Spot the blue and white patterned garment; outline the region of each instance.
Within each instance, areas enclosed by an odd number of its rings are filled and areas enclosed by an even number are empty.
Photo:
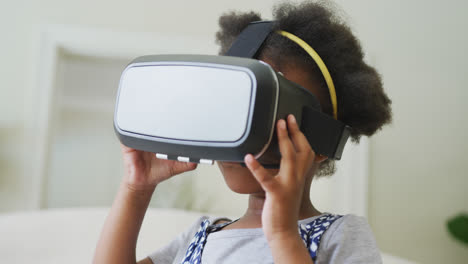
[[[315,261],[317,257],[317,251],[323,234],[331,225],[335,221],[341,217],[341,215],[325,214],[306,224],[301,224],[298,226],[298,230],[305,245],[308,249],[312,259]],[[206,219],[201,222],[199,229],[193,238],[187,250],[184,258],[181,264],[200,264],[203,250],[206,243],[208,234],[219,230],[237,220],[225,223],[215,225],[211,225],[210,220]]]

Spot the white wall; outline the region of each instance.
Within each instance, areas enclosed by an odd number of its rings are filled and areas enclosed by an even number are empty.
[[[468,258],[468,247],[455,241],[449,236],[445,226],[447,219],[459,213],[468,211],[468,176],[466,170],[468,143],[464,140],[468,126],[466,103],[468,92],[466,88],[468,68],[468,54],[465,50],[468,44],[466,9],[468,5],[467,1],[365,1],[366,5],[353,5],[348,1],[341,1],[352,19],[372,62],[381,70],[386,88],[393,101],[394,123],[371,140],[370,221],[381,249],[425,263],[465,263]]]
[[[371,165],[369,219],[380,247],[384,251],[426,263],[463,263],[468,257],[468,248],[452,240],[445,230],[445,220],[456,213],[468,210],[468,182],[463,165],[468,161],[465,155],[468,145],[464,139],[468,125],[467,112],[462,104],[468,97],[466,86],[468,54],[465,50],[468,40],[466,32],[468,21],[464,14],[468,7],[466,1],[341,1],[337,1],[343,8],[353,28],[361,40],[370,62],[382,72],[386,90],[393,101],[394,123],[371,139]],[[0,154],[0,211],[31,209],[29,191],[31,178],[23,172],[28,171],[31,138],[26,138],[31,125],[29,121],[34,114],[34,87],[39,78],[37,60],[39,48],[39,33],[48,24],[62,24],[102,28],[108,30],[187,34],[196,34],[210,42],[214,41],[214,33],[217,29],[217,16],[229,9],[262,11],[264,18],[270,18],[272,1],[90,1],[17,0],[1,2],[0,19],[2,62],[0,66]]]

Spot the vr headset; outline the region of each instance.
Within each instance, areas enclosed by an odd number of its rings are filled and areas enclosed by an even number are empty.
[[[340,159],[350,133],[350,128],[334,118],[321,112],[319,101],[311,92],[297,84],[289,81],[267,64],[254,58],[268,35],[272,34],[273,22],[253,22],[236,39],[226,56],[196,55],[154,55],[138,57],[127,66],[121,76],[114,114],[114,129],[120,141],[128,147],[155,153],[158,158],[200,163],[211,164],[215,161],[226,161],[243,163],[244,156],[248,153],[252,153],[262,165],[268,168],[278,168],[281,158],[275,133],[275,123],[290,114],[295,116],[301,129],[315,152],[333,159]],[[336,116],[336,97],[334,112]]]

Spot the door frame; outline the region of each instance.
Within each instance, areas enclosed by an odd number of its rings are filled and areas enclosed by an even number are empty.
[[[48,166],[50,158],[51,133],[54,123],[54,110],[56,101],[57,81],[59,77],[57,64],[61,53],[65,52],[73,55],[115,59],[131,59],[142,55],[153,54],[187,53],[206,54],[215,54],[217,49],[213,41],[207,37],[190,34],[174,34],[154,32],[133,32],[91,27],[64,25],[44,25],[37,30],[37,53],[35,65],[36,69],[36,81],[32,86],[32,111],[26,119],[27,137],[31,142],[29,150],[29,164],[26,173],[31,179],[30,183],[28,207],[32,209],[43,209],[45,204],[45,190],[47,183]]]

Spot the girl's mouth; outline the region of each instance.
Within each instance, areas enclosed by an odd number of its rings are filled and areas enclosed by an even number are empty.
[[[242,167],[240,163],[238,162],[223,162],[222,164],[227,166],[228,167]]]

